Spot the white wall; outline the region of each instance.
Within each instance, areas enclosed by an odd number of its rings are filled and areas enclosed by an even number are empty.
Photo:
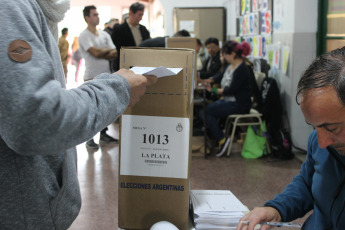
[[[301,111],[295,100],[298,82],[302,74],[316,56],[316,41],[317,23],[318,1],[312,0],[274,0],[273,24],[274,28],[273,39],[274,43],[279,42],[282,46],[286,46],[290,47],[290,53],[288,70],[286,75],[281,72],[278,74],[277,78],[282,98],[284,109],[288,119],[291,130],[292,139],[295,145],[300,148],[307,149],[307,142],[309,134],[312,130],[312,128],[306,124],[305,120]]]
[[[286,75],[281,72],[276,77],[280,89],[284,109],[288,119],[294,144],[298,147],[305,149],[307,148],[307,140],[312,128],[306,125],[303,115],[295,101],[295,97],[297,89],[297,84],[302,73],[316,56],[316,41],[317,23],[318,1],[314,0],[273,0],[273,43],[279,42],[283,46],[290,46],[290,54],[288,70]],[[174,31],[173,20],[174,18],[173,11],[175,7],[225,7],[227,15],[227,39],[236,36],[236,20],[239,10],[239,0],[173,0],[155,0],[161,2],[164,14],[164,24],[166,35],[172,35]]]

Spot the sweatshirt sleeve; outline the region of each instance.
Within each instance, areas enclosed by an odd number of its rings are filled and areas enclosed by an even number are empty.
[[[276,196],[273,200],[266,202],[264,206],[275,207],[281,215],[283,221],[291,221],[295,219],[303,216],[309,211],[313,209],[314,202],[311,191],[312,182],[312,178],[314,173],[314,161],[312,158],[313,147],[312,143],[316,140],[316,132],[314,131],[310,136],[308,142],[308,147],[307,158],[305,162],[301,166],[300,174],[296,176],[290,184],[288,184],[284,191]]]
[[[3,17],[1,25],[0,42],[0,98],[0,135],[7,145],[17,153],[21,155],[44,155],[57,153],[77,145],[89,139],[113,121],[125,110],[129,103],[130,89],[129,83],[122,76],[115,74],[101,74],[92,81],[86,82],[78,88],[68,90],[64,89],[64,77],[60,58],[56,42],[51,35],[43,15],[35,1],[18,0],[15,5],[9,0],[4,0],[0,12]],[[12,60],[8,50],[11,43],[17,40],[27,41],[32,50],[31,58],[22,63]]]

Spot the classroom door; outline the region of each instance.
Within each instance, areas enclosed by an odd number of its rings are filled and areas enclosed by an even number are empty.
[[[184,29],[188,31],[192,36],[200,39],[204,42],[207,38],[212,37],[216,37],[221,41],[225,41],[226,37],[226,19],[225,8],[221,7],[215,8],[174,8],[174,28],[175,32]]]

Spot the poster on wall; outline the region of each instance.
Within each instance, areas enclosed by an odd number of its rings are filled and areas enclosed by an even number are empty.
[[[267,55],[268,59],[268,63],[270,64],[272,71],[274,75],[278,74],[278,71],[280,67],[280,44],[277,43],[277,44],[266,45]]]
[[[250,35],[250,15],[248,14],[246,15],[244,15],[243,18],[243,29],[244,35]]]
[[[238,17],[237,20],[237,34],[238,36],[242,36],[244,35],[243,30],[243,17]]]
[[[262,11],[267,11],[269,8],[268,4],[268,0],[262,0]]]
[[[259,20],[260,18],[258,13],[251,13],[253,14],[249,14],[249,25],[250,33],[248,34],[255,35],[256,35],[260,33],[259,28],[260,23]]]
[[[262,10],[263,8],[263,0],[252,0],[252,12],[257,12]]]
[[[267,50],[266,46],[271,44],[272,43],[271,40],[271,36],[269,35],[265,36],[261,36],[262,42],[261,41],[262,47],[262,57],[268,60],[267,55]]]
[[[241,7],[241,10],[240,15],[244,15],[251,12],[251,8],[250,10],[251,7],[250,0],[241,0],[241,5],[240,3]]]
[[[253,51],[254,47],[253,42],[253,37],[244,37],[243,40],[247,42],[250,46],[251,47],[251,51],[249,55],[249,56],[253,56]]]
[[[271,11],[264,11],[266,12],[261,12],[261,34],[266,35],[272,34],[271,33],[271,21],[272,23]]]
[[[242,40],[241,37],[235,37],[233,40],[239,43],[243,42],[240,40]]]
[[[194,32],[195,30],[195,21],[193,20],[182,20],[179,22],[179,26],[180,30],[187,30],[189,32]]]
[[[262,41],[261,36],[254,36],[253,39],[253,57],[260,58],[262,57]]]
[[[240,12],[242,16],[237,18],[237,35],[249,43],[251,47],[251,51],[250,56],[254,58],[264,58],[268,59],[268,52],[266,46],[272,44],[272,4],[272,0],[238,0],[240,4],[241,12]],[[272,67],[275,61],[280,61],[275,56],[274,58],[275,52],[271,52],[270,54],[271,64]],[[275,65],[279,67],[279,63]],[[247,11],[251,9],[251,12]]]
[[[286,75],[287,75],[288,63],[289,63],[290,49],[288,46],[284,46],[283,49],[283,74]]]

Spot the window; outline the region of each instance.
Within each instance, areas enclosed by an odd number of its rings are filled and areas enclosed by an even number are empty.
[[[319,0],[319,18],[318,41],[318,55],[322,54],[341,47],[345,46],[345,27],[342,25],[345,25],[345,0]]]

